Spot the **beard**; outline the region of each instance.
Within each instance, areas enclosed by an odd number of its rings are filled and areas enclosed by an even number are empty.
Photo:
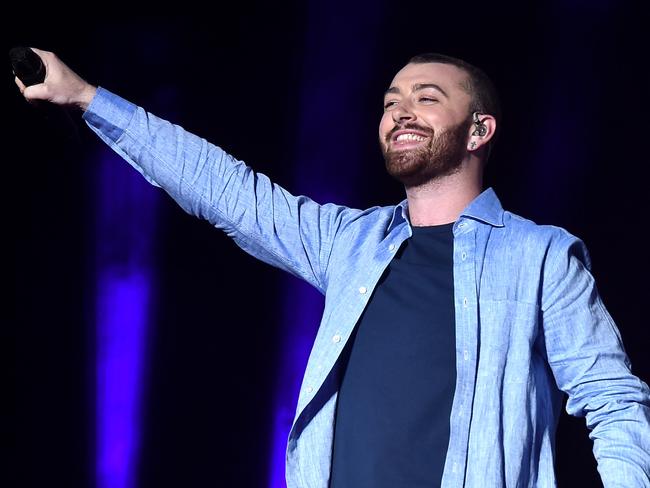
[[[387,171],[391,176],[399,181],[406,187],[414,187],[459,172],[466,150],[468,128],[473,121],[469,120],[441,131],[437,135],[430,129],[411,124],[396,127],[388,134],[385,143],[380,143]],[[405,150],[391,151],[387,149],[391,137],[394,132],[403,129],[412,129],[429,134],[429,142],[425,145],[412,150]]]

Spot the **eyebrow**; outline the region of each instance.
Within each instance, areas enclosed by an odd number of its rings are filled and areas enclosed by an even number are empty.
[[[438,85],[434,83],[418,83],[413,86],[413,91],[418,91],[430,88],[434,89],[438,91],[447,98],[449,98],[448,94]],[[399,88],[393,86],[389,88],[385,91],[385,95],[395,93],[399,94],[400,92]]]

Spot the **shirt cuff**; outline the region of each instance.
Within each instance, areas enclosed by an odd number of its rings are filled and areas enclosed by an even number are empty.
[[[82,117],[90,126],[95,128],[113,142],[117,142],[127,128],[137,109],[135,105],[105,89],[101,87],[98,87],[95,95],[84,113]]]

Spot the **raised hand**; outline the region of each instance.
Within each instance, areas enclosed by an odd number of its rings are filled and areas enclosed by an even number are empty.
[[[42,83],[27,86],[16,76],[15,81],[21,92],[28,101],[41,100],[64,106],[73,106],[85,110],[96,93],[96,87],[87,82],[72,70],[53,53],[34,48],[30,48],[40,57],[46,71],[45,78]]]

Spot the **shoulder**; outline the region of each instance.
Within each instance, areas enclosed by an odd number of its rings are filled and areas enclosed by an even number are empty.
[[[582,261],[586,267],[590,268],[590,260],[588,251],[582,239],[573,234],[563,227],[545,224],[540,224],[509,211],[504,211],[504,225],[500,230],[508,239],[521,245],[541,250],[545,252],[547,262],[553,262],[559,260],[565,260],[572,257]]]

